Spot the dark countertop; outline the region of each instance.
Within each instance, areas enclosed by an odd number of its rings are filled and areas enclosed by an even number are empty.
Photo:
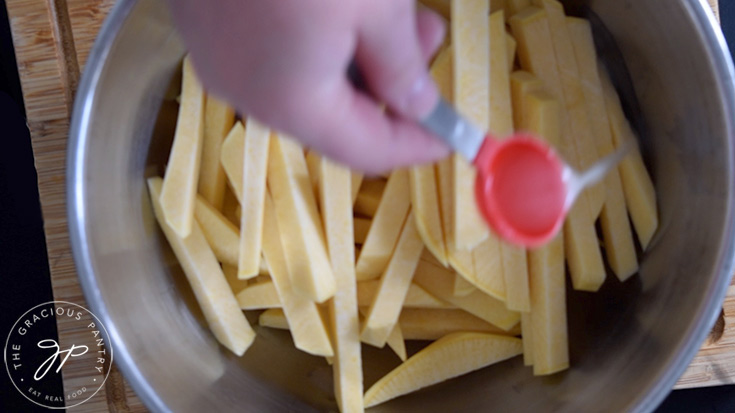
[[[29,133],[25,123],[22,95],[18,77],[4,0],[0,0],[0,337],[4,343],[8,331],[22,313],[40,303],[53,300],[37,186],[37,182]],[[735,412],[735,386],[717,387],[674,391],[658,409],[658,413],[681,412]],[[13,388],[5,371],[0,373],[0,411],[35,411],[43,409],[32,404]],[[723,31],[728,39],[735,38],[735,0],[719,0]],[[55,330],[49,330],[46,336],[58,338]],[[735,39],[730,44],[731,54],[734,49]],[[57,383],[61,387],[61,376]]]

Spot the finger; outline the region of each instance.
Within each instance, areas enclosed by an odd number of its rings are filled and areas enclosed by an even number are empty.
[[[403,118],[392,116],[380,108],[372,98],[353,89],[346,79],[334,91],[330,97],[322,102],[312,102],[310,121],[293,126],[294,130],[300,131],[298,136],[303,142],[327,156],[361,171],[374,174],[405,166],[430,162],[446,156],[450,152],[443,143],[425,131],[414,122]]]
[[[375,0],[364,3],[358,30],[356,60],[371,90],[379,100],[385,102],[392,111],[409,119],[421,119],[430,113],[438,99],[437,88],[429,75],[420,40],[414,2],[410,0]],[[426,17],[422,17],[424,25],[427,46],[432,46],[434,33],[433,23]]]
[[[442,44],[446,33],[446,25],[444,19],[432,10],[427,8],[420,8],[417,13],[417,29],[419,42],[424,62],[429,62]]]

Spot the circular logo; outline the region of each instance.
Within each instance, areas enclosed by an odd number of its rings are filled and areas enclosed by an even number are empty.
[[[33,403],[51,409],[62,409],[78,406],[93,397],[104,384],[110,371],[113,355],[108,333],[98,318],[86,308],[70,302],[60,301],[52,301],[35,306],[22,315],[13,326],[6,340],[4,350],[4,358],[6,369],[15,388]],[[48,336],[48,331],[56,331],[56,326],[70,332],[63,341]],[[63,369],[66,379],[62,390],[58,385]]]

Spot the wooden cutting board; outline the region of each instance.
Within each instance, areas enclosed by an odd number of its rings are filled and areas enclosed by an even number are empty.
[[[114,4],[114,0],[6,0],[35,158],[54,298],[87,306],[80,288],[71,254],[67,226],[65,196],[65,169],[66,143],[73,100],[80,74],[103,20]],[[691,387],[715,385],[735,382],[735,286],[731,286],[720,323],[680,380],[676,387]],[[114,365],[105,386],[94,398],[73,410],[77,411],[146,411],[145,407],[135,395]],[[62,347],[74,341],[75,334],[70,327],[60,322],[58,328]],[[83,373],[63,369],[65,385],[73,383]],[[717,0],[709,1],[717,15]]]

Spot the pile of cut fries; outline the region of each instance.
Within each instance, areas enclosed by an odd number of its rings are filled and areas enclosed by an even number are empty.
[[[157,220],[185,272],[215,338],[234,353],[242,356],[257,335],[242,311],[258,311],[260,326],[289,330],[297,349],[324,358],[333,366],[336,399],[342,411],[356,411],[521,354],[536,376],[552,374],[569,368],[565,287],[565,263],[574,289],[597,292],[607,277],[603,257],[620,282],[638,272],[637,243],[644,251],[659,226],[654,187],[638,150],[634,150],[603,182],[585,191],[571,210],[560,235],[543,247],[529,251],[502,241],[488,227],[474,205],[474,168],[457,154],[438,163],[393,171],[385,177],[368,178],[338,165],[251,118],[238,119],[231,108],[202,90],[188,57],[184,61],[178,123],[164,178],[150,177],[148,185]],[[432,63],[431,72],[444,97],[478,125],[503,138],[518,130],[529,131],[550,142],[573,167],[582,170],[636,137],[622,111],[620,100],[596,57],[589,22],[566,14],[557,0],[423,0],[450,20],[449,39]],[[364,392],[362,343],[378,347],[389,346],[403,362]],[[407,358],[405,340],[434,341],[419,352]],[[600,241],[595,226],[598,218],[602,236]]]

